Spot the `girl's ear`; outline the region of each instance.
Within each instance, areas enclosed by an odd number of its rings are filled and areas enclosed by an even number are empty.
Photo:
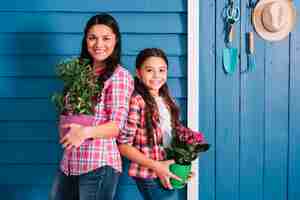
[[[135,72],[136,74],[136,75],[140,80],[141,75],[140,77],[140,72],[137,68]]]

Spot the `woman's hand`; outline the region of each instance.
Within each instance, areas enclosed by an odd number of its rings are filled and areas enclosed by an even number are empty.
[[[84,134],[84,127],[78,124],[70,123],[72,124],[66,124],[61,126],[62,129],[69,129],[68,131],[63,138],[60,139],[60,142],[65,149],[68,150],[72,148],[73,147],[77,148],[78,147],[83,143],[86,138],[86,134]]]
[[[169,166],[175,162],[172,160],[168,160],[166,161],[156,161],[156,162],[153,169],[159,178],[163,186],[168,189],[172,189],[172,187],[170,183],[170,178],[172,178],[181,181],[181,179],[169,171]]]

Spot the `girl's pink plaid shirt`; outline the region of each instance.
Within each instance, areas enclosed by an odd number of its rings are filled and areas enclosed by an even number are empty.
[[[141,152],[145,154],[145,156],[154,160],[161,161],[166,159],[166,152],[163,146],[163,140],[162,142],[163,135],[162,131],[160,127],[158,117],[158,113],[154,113],[154,118],[153,122],[158,122],[154,124],[154,145],[151,145],[146,133],[145,118],[145,103],[142,97],[138,94],[134,94],[131,98],[130,103],[128,117],[127,122],[124,129],[122,129],[119,135],[118,140],[118,144],[127,144],[136,148]],[[157,178],[156,173],[152,170],[132,161],[129,167],[128,175],[130,176],[142,178]],[[181,123],[177,123],[175,128],[178,134],[183,137],[188,137],[193,134],[202,134],[198,132],[185,127]]]
[[[158,123],[154,125],[154,143],[152,147],[146,133],[145,118],[145,103],[142,97],[138,94],[134,94],[131,98],[130,103],[128,116],[127,123],[124,129],[122,129],[119,135],[118,140],[118,144],[127,144],[133,146],[143,153],[145,156],[154,160],[165,160],[166,154],[163,146],[162,139],[162,131]],[[154,171],[150,169],[131,161],[128,173],[129,173],[129,176],[144,178],[156,178],[157,176]]]
[[[106,165],[110,166],[120,172],[122,171],[121,160],[115,137],[110,139],[98,139],[86,140],[79,148],[74,148],[68,151],[64,151],[60,166],[62,171],[67,175],[80,175],[96,169]],[[134,86],[133,79],[129,72],[119,65],[112,76],[105,82],[103,90],[102,89],[101,99],[99,99],[95,109],[96,110],[93,124],[97,125],[111,121],[117,122],[119,129],[123,129],[127,119],[129,107],[129,102]]]

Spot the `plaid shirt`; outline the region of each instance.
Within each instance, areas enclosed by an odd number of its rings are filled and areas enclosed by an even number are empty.
[[[131,97],[127,123],[124,129],[122,129],[118,138],[118,144],[127,144],[132,146],[136,148],[140,151],[147,157],[154,160],[160,161],[166,159],[166,154],[163,146],[162,137],[162,131],[158,123],[154,125],[154,132],[153,130],[154,138],[154,144],[152,147],[146,133],[145,118],[145,103],[143,99],[140,95],[134,95]],[[129,176],[139,177],[144,178],[156,178],[157,176],[154,171],[150,169],[131,161],[129,169]],[[154,118],[159,116],[156,114],[154,114]]]
[[[128,117],[127,122],[124,128],[120,132],[118,139],[118,144],[127,144],[136,148],[141,152],[148,158],[158,161],[166,160],[166,154],[165,150],[163,146],[163,133],[160,127],[159,122],[159,114],[154,112],[153,116],[154,128],[153,135],[154,133],[154,145],[150,145],[150,141],[147,136],[146,132],[145,109],[145,103],[142,97],[138,94],[134,94],[131,98],[130,103]],[[142,178],[157,178],[156,173],[151,169],[145,167],[137,163],[131,161],[128,172],[129,176],[137,177]],[[200,134],[203,140],[203,144],[207,144],[201,132],[191,130],[191,129],[184,126],[180,123],[177,123],[174,128],[176,129],[176,134],[181,137],[189,137],[194,134]]]
[[[99,138],[95,139],[86,140],[80,147],[65,151],[60,165],[62,171],[67,175],[80,175],[96,169],[106,165],[110,166],[120,172],[122,171],[120,154],[119,153],[115,138],[107,139],[102,139]],[[134,85],[132,77],[129,72],[120,66],[118,66],[112,76],[104,83],[104,87],[101,95],[101,99],[99,99],[95,109],[95,113],[93,123],[94,126],[111,121],[116,122],[120,130],[123,128],[127,119],[129,100],[132,93]]]

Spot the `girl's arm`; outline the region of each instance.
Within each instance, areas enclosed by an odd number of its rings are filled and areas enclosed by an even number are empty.
[[[173,179],[181,180],[180,179],[169,171],[169,166],[175,162],[173,160],[161,161],[156,161],[145,156],[144,154],[134,147],[127,144],[120,144],[119,146],[119,150],[121,154],[122,155],[128,158],[128,159],[145,167],[153,170],[159,178],[161,182],[165,188],[172,189],[172,187],[170,183],[170,178],[175,178]]]

